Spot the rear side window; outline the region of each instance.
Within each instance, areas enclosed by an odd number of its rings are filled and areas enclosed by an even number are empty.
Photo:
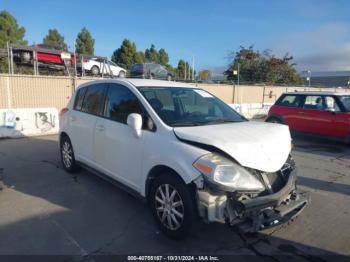
[[[326,96],[324,101],[325,103],[325,107],[326,105],[325,109],[327,110],[331,110],[335,112],[339,112],[340,110],[340,109],[336,101],[333,97],[327,96]]]
[[[121,85],[114,84],[110,84],[110,85],[106,99],[106,104],[105,117],[112,120],[125,124],[127,123],[127,118],[129,114],[134,113],[142,114],[142,108],[140,103],[138,99],[128,88]]]
[[[105,87],[107,86],[104,84],[93,84],[95,85],[88,86],[84,98],[81,109],[81,111],[87,113],[95,115],[102,115],[102,111],[104,103]]]
[[[306,109],[323,110],[326,108],[326,105],[324,101],[322,96],[312,95],[310,96],[306,96],[304,104],[304,108]]]
[[[143,72],[141,71],[143,71],[143,67],[142,64],[136,64],[132,66],[131,71]]]
[[[343,105],[345,109],[345,111],[350,112],[350,96],[339,96],[339,98]]]
[[[298,95],[285,95],[282,99],[277,102],[276,105],[280,106],[293,107],[298,107],[300,106],[302,101],[302,97]]]
[[[87,87],[82,87],[84,88],[80,88],[77,92],[76,99],[75,97],[74,109],[80,111],[81,111],[84,97],[87,90]]]

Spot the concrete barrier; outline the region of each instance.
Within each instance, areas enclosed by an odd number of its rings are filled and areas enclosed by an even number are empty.
[[[274,103],[268,103],[262,104],[256,103],[253,103],[249,104],[229,104],[232,108],[242,115],[249,119],[253,119],[262,118],[266,117],[270,108],[273,104]]]
[[[59,125],[58,120],[58,113],[57,109],[53,108],[23,108],[19,109],[0,109],[0,138],[10,137],[13,138],[27,136],[35,136],[53,134],[57,134]]]

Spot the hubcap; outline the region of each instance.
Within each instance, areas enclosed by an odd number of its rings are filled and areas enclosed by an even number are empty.
[[[72,164],[73,155],[72,154],[72,150],[70,144],[66,141],[65,141],[62,146],[62,157],[64,164],[67,168],[70,168]]]
[[[171,230],[176,230],[181,227],[184,217],[184,207],[183,202],[179,194],[175,188],[168,184],[163,184],[158,187],[155,196],[155,205],[158,217],[164,226]]]

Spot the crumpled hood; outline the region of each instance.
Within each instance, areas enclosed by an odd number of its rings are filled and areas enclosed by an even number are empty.
[[[287,159],[291,149],[291,139],[289,129],[286,125],[258,122],[246,121],[248,122],[227,123],[223,124],[199,126],[187,127],[174,127],[175,134],[181,139],[213,146],[225,152],[233,158],[243,166],[259,170],[265,172],[275,172],[282,168]]]

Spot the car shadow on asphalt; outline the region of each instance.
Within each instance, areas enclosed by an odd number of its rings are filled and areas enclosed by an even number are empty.
[[[304,186],[318,190],[322,190],[325,191],[338,193],[346,195],[350,195],[350,185],[343,184],[332,181],[325,181],[308,177],[300,176],[298,176],[298,184]]]
[[[147,206],[122,190],[92,174],[84,170],[72,175],[63,171],[59,159],[57,143],[54,139],[23,138],[11,141],[0,141],[0,178],[3,189],[0,193],[0,209],[2,213],[0,220],[0,254],[52,254],[76,255],[87,261],[92,257],[97,262],[96,256],[119,254],[170,254],[174,255],[189,254],[237,255],[241,261],[255,261],[259,260],[276,261],[276,257],[289,259],[297,257],[303,261],[337,261],[337,259],[344,261],[349,258],[329,251],[275,236],[276,231],[242,235],[225,225],[199,223],[197,232],[184,241],[174,241],[167,238],[157,229]],[[302,216],[289,226],[303,226]],[[283,226],[277,230],[286,230]]]
[[[300,152],[309,152],[313,154],[318,155],[334,157],[334,156],[339,157],[345,157],[350,159],[350,144],[345,142],[337,141],[325,138],[321,138],[305,134],[295,133],[292,135],[293,141],[293,151]]]

